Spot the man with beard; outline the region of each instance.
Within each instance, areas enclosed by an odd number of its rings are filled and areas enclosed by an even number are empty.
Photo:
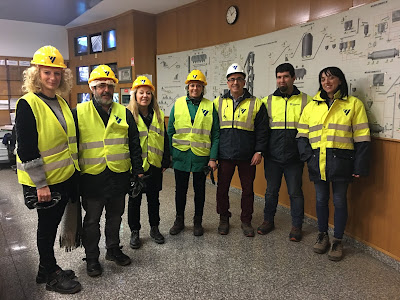
[[[125,204],[125,196],[129,190],[131,170],[133,175],[143,176],[140,141],[137,127],[131,112],[121,105],[113,101],[114,85],[119,82],[108,65],[100,65],[91,72],[88,82],[94,97],[91,101],[79,104],[74,112],[79,144],[79,163],[81,170],[81,185],[82,204],[86,213],[84,218],[82,240],[85,249],[87,266],[87,274],[92,277],[101,275],[102,269],[99,261],[100,220],[104,207],[106,211],[105,240],[107,252],[105,258],[119,265],[124,266],[131,263],[130,258],[121,251],[119,235],[120,226]]]
[[[276,68],[276,74],[277,90],[272,94],[262,100],[266,105],[269,118],[270,132],[268,146],[268,150],[265,155],[264,166],[265,177],[267,181],[267,186],[265,197],[264,222],[257,228],[257,232],[263,236],[274,229],[274,218],[276,211],[282,178],[284,174],[290,198],[290,202],[292,221],[292,228],[289,235],[289,239],[296,242],[300,241],[302,237],[302,226],[304,215],[304,198],[302,190],[302,174],[304,165],[301,161],[299,155],[296,141],[297,127],[300,116],[305,106],[312,98],[301,92],[293,84],[296,78],[294,68],[290,63],[283,63]]]

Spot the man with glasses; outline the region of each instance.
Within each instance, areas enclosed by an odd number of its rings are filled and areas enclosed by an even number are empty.
[[[276,68],[276,78],[277,88],[275,92],[262,100],[267,106],[268,115],[271,129],[269,137],[268,149],[265,155],[264,166],[265,177],[267,181],[267,186],[265,197],[264,221],[257,229],[258,234],[265,235],[274,229],[274,217],[276,212],[281,184],[283,174],[284,174],[290,198],[290,203],[292,219],[292,228],[289,234],[289,240],[299,242],[302,237],[302,225],[304,217],[304,198],[302,190],[302,176],[304,164],[300,159],[296,141],[297,127],[302,111],[306,104],[311,101],[311,97],[304,93],[300,92],[294,84],[296,78],[294,67],[289,63],[283,63]]]
[[[74,113],[79,143],[79,163],[81,170],[81,185],[82,205],[86,212],[84,219],[82,241],[85,248],[87,267],[87,274],[92,277],[101,275],[102,269],[99,261],[100,220],[104,207],[106,211],[105,217],[106,221],[105,226],[106,260],[114,261],[118,265],[124,266],[131,263],[130,258],[121,251],[119,235],[120,226],[125,204],[125,198],[130,186],[131,167],[133,175],[143,176],[141,153],[138,130],[131,112],[121,105],[113,102],[114,85],[119,82],[108,65],[101,65],[92,71],[88,82],[93,95],[93,100],[78,105]]]
[[[220,166],[218,170],[217,205],[217,212],[220,216],[220,220],[218,231],[221,235],[225,235],[229,233],[229,218],[231,217],[229,199],[229,187],[237,165],[242,189],[241,206],[242,210],[240,219],[242,223],[241,227],[245,236],[250,237],[254,237],[254,230],[251,224],[253,209],[254,196],[253,187],[256,171],[256,166],[262,161],[262,153],[266,150],[268,137],[268,121],[266,108],[260,100],[250,94],[244,86],[246,74],[240,65],[234,63],[228,69],[226,74],[229,91],[224,95],[215,99],[214,104],[219,116],[220,128],[219,161]]]

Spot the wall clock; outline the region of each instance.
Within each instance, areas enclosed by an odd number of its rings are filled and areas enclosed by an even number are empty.
[[[237,21],[238,17],[239,11],[237,6],[232,5],[227,9],[226,16],[226,20],[229,25],[232,25]]]

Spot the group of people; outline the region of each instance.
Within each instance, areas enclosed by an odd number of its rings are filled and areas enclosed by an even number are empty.
[[[317,253],[324,253],[329,249],[329,260],[342,259],[342,240],[347,218],[347,189],[352,178],[367,175],[370,138],[368,122],[363,104],[359,99],[348,95],[348,86],[343,72],[337,67],[324,68],[319,75],[320,89],[314,99],[298,90],[294,83],[296,78],[293,66],[287,62],[276,67],[276,92],[261,100],[251,95],[245,87],[246,73],[238,63],[231,64],[226,73],[228,92],[212,101],[204,98],[207,79],[199,69],[190,72],[185,82],[186,95],[176,100],[169,117],[168,126],[164,123],[164,114],[157,102],[154,86],[146,76],[139,76],[132,84],[131,100],[127,108],[113,101],[113,92],[118,80],[108,65],[100,65],[91,72],[88,83],[92,93],[91,101],[79,104],[71,111],[67,103],[60,95],[71,90],[72,76],[59,51],[53,46],[44,46],[35,52],[31,67],[24,72],[23,90],[27,93],[18,100],[16,109],[17,165],[18,180],[22,184],[25,200],[35,195],[38,204],[46,205],[58,197],[56,204],[38,208],[37,245],[40,259],[36,283],[46,283],[46,289],[62,293],[75,293],[82,290],[73,270],[64,270],[57,264],[54,254],[54,244],[58,227],[67,206],[81,203],[85,211],[82,232],[82,243],[85,249],[86,270],[89,277],[102,275],[102,267],[99,261],[100,219],[105,208],[105,225],[106,259],[122,266],[130,265],[131,259],[121,251],[119,231],[125,207],[125,198],[128,193],[128,223],[131,231],[130,248],[137,249],[141,247],[140,232],[140,210],[142,194],[146,194],[151,238],[160,245],[166,240],[160,232],[159,193],[162,189],[163,172],[173,164],[176,186],[175,198],[176,218],[168,233],[175,236],[185,229],[185,210],[190,172],[193,176],[194,199],[193,234],[198,237],[204,234],[202,223],[205,199],[206,175],[218,169],[216,204],[219,219],[218,234],[228,235],[230,227],[229,187],[237,166],[242,189],[241,202],[241,227],[245,237],[254,237],[255,233],[252,223],[256,166],[263,161],[267,187],[265,198],[264,221],[255,231],[263,236],[275,228],[274,221],[283,174],[287,185],[290,198],[292,224],[289,239],[296,242],[302,240],[302,226],[304,215],[304,198],[302,190],[302,175],[305,161],[308,166],[310,180],[315,183],[318,226],[319,232],[313,249]],[[333,191],[333,201],[335,208],[333,242],[329,242],[328,228],[330,184]],[[141,187],[133,193],[132,185]]]

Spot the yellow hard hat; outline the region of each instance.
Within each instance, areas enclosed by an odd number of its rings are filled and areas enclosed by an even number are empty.
[[[37,50],[34,54],[31,64],[38,65],[53,67],[61,68],[65,68],[68,67],[64,64],[64,60],[63,57],[59,51],[58,50],[58,49],[52,46],[48,45],[49,46],[44,46]]]
[[[155,89],[150,80],[145,76],[138,76],[134,82],[133,82],[132,86],[132,90],[133,90],[141,86],[149,86],[153,92]]]
[[[190,72],[186,79],[185,84],[188,84],[190,80],[191,81],[198,81],[203,82],[203,85],[206,86],[207,84],[206,78],[204,74],[199,70],[194,70]]]
[[[89,84],[93,81],[98,79],[105,78],[113,80],[116,83],[118,83],[118,79],[116,78],[114,73],[111,68],[107,65],[100,65],[94,69],[91,73],[88,82]]]

